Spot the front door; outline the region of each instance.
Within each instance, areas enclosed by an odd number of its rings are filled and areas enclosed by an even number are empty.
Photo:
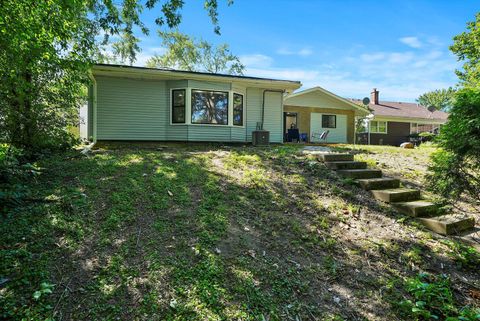
[[[288,129],[293,128],[297,128],[297,113],[285,112],[284,113],[284,125],[285,123],[284,133],[287,133]]]

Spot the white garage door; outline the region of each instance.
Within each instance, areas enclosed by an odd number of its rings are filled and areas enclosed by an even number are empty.
[[[332,114],[312,113],[311,116],[310,133],[312,142],[320,142],[319,135],[320,137],[321,133],[328,130],[329,132],[327,139],[327,143],[347,143],[347,115]],[[335,128],[322,128],[322,115],[331,116],[335,116]],[[330,116],[330,125],[332,124]],[[311,137],[313,133],[314,137]]]

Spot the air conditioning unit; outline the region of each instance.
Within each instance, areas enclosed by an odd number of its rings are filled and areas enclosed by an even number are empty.
[[[269,145],[269,131],[263,130],[257,130],[252,132],[252,145],[255,146],[264,146]]]

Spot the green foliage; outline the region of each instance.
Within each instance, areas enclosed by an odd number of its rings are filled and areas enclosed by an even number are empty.
[[[147,67],[166,68],[175,68],[190,71],[202,71],[214,73],[223,73],[235,75],[242,75],[245,67],[240,61],[238,57],[232,54],[227,44],[221,44],[216,47],[204,40],[197,41],[197,40],[176,30],[171,32],[158,32],[163,41],[163,45],[167,48],[167,52],[162,55],[155,55],[147,61]]]
[[[410,320],[446,320],[453,321],[457,320],[472,321],[480,319],[480,309],[466,307],[459,309],[456,304],[451,288],[449,278],[445,276],[436,276],[424,273],[421,273],[415,277],[407,279],[403,286],[408,294],[409,298],[396,303],[402,315]]]
[[[0,214],[4,216],[8,213],[12,214],[11,210],[24,203],[25,198],[29,196],[30,192],[27,185],[30,180],[38,175],[38,169],[34,166],[32,164],[23,162],[24,154],[22,151],[12,146],[4,144],[0,144]]]
[[[451,110],[448,123],[443,126],[437,141],[439,145],[442,149],[432,155],[432,164],[430,167],[431,173],[428,180],[430,183],[429,188],[433,191],[445,197],[453,200],[463,193],[467,193],[474,199],[480,199],[480,89],[462,89],[455,96],[455,102]]]
[[[480,13],[477,13],[474,21],[467,23],[467,31],[453,37],[454,43],[450,48],[451,51],[458,56],[458,60],[464,61],[463,67],[463,71],[457,70],[456,72],[464,85],[472,87],[476,87],[480,86]]]
[[[47,282],[42,282],[40,286],[40,289],[38,290],[33,293],[33,297],[35,300],[39,300],[42,296],[49,294],[50,294],[54,291],[52,291],[55,285]]]
[[[450,87],[447,89],[440,89],[424,93],[418,97],[417,102],[421,105],[425,107],[434,107],[438,110],[446,111],[448,112],[451,107],[453,102],[453,98],[456,91]]]
[[[0,79],[0,139],[22,149],[27,153],[33,153],[47,149],[59,149],[68,147],[77,142],[67,128],[78,125],[78,110],[86,98],[86,86],[90,83],[89,72],[91,64],[97,60],[105,60],[105,50],[112,50],[115,57],[133,62],[140,49],[138,45],[139,40],[133,31],[138,29],[146,36],[150,31],[140,18],[140,14],[146,9],[157,12],[154,17],[157,26],[177,27],[181,21],[181,10],[185,2],[176,0],[159,1],[149,0],[143,5],[140,1],[124,0],[115,3],[109,0],[98,1],[90,0],[51,0],[47,1],[27,0],[5,0],[0,7]],[[217,0],[205,1],[205,8],[215,27],[215,32],[219,33],[217,11],[218,5]]]
[[[451,251],[449,254],[455,261],[459,263],[462,267],[472,269],[477,269],[480,265],[480,254],[474,247],[466,245],[462,243],[457,241],[445,240],[444,243],[449,247]]]

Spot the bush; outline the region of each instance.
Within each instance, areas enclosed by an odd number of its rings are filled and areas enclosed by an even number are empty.
[[[441,149],[432,155],[431,173],[428,178],[429,185],[429,189],[451,200],[455,200],[464,192],[470,195],[474,199],[480,199],[480,90],[468,88],[458,91],[455,95],[455,100],[448,121],[442,129],[437,141]]]
[[[425,273],[419,273],[416,277],[407,279],[404,284],[404,288],[407,292],[410,298],[402,300],[397,304],[403,315],[410,320],[444,320],[455,321],[457,320],[472,321],[480,319],[480,310],[466,306],[461,308],[457,307],[452,291],[449,278],[445,276],[436,276]]]
[[[0,144],[0,214],[5,215],[15,208],[22,204],[25,198],[29,196],[29,190],[25,183],[30,179],[38,174],[38,170],[32,164],[24,162],[24,155],[23,151],[6,144]]]

